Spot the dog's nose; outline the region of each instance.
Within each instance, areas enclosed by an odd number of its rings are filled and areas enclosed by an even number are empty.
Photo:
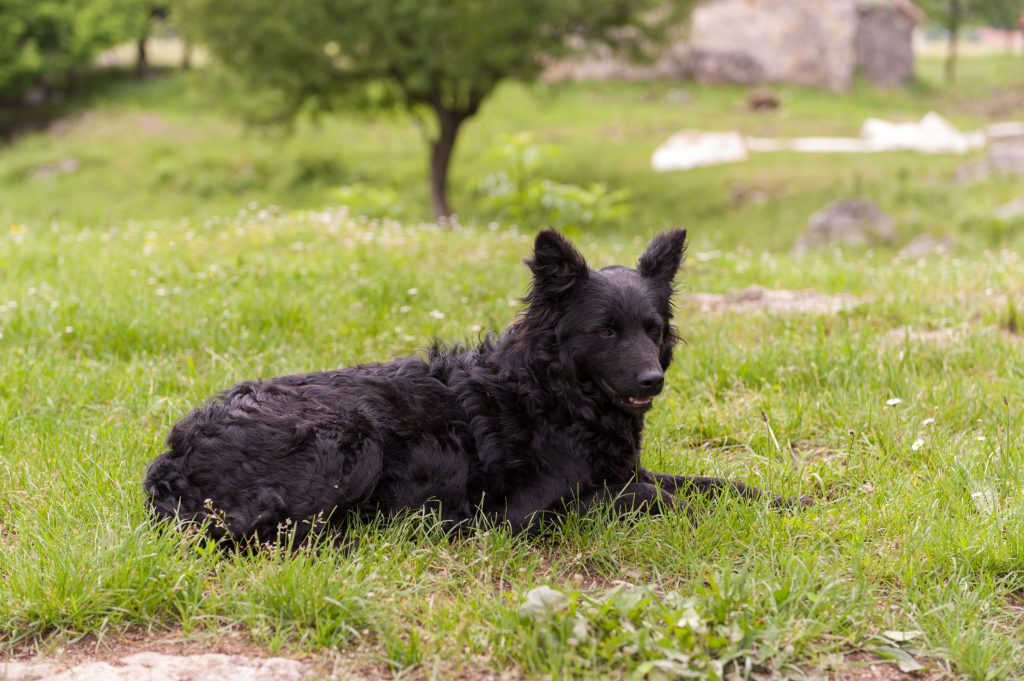
[[[663,372],[659,370],[647,370],[640,374],[637,379],[639,385],[645,390],[655,394],[661,391],[664,383],[664,379]]]

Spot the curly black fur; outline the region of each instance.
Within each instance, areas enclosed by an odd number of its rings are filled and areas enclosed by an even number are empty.
[[[158,517],[205,521],[215,538],[268,541],[289,525],[298,541],[327,517],[336,526],[352,515],[367,517],[423,507],[434,507],[452,527],[481,515],[520,530],[534,530],[543,516],[610,502],[623,511],[640,508],[656,511],[675,504],[675,490],[732,488],[749,497],[761,494],[756,489],[718,479],[655,474],[642,469],[639,461],[644,415],[661,389],[677,338],[672,322],[672,282],[685,254],[685,230],[666,232],[654,238],[634,270],[618,266],[592,271],[568,240],[550,229],[537,235],[533,256],[526,262],[534,274],[523,312],[505,332],[471,349],[435,344],[425,359],[414,358],[240,384],[182,418],[168,436],[169,450],[151,463],[144,482],[151,507]]]

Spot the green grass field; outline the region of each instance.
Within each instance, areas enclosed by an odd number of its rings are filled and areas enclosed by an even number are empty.
[[[962,87],[940,89],[937,63],[925,62],[922,83],[909,93],[878,93],[861,86],[852,98],[783,87],[784,111],[764,116],[743,111],[743,90],[685,85],[694,101],[676,105],[657,84],[503,88],[468,129],[457,154],[453,196],[465,227],[449,231],[425,224],[424,148],[409,121],[345,116],[300,125],[294,134],[245,131],[182,76],[105,90],[70,124],[18,140],[0,156],[0,642],[45,647],[90,633],[115,638],[126,629],[177,630],[197,638],[238,631],[271,650],[317,654],[352,650],[360,664],[439,680],[490,669],[524,676],[755,678],[844,677],[861,654],[920,664],[949,678],[1012,679],[1024,676],[1024,342],[1020,336],[1024,303],[1023,223],[992,219],[992,208],[1021,194],[1019,178],[959,184],[952,179],[963,158],[943,156],[758,156],[751,163],[657,176],[647,169],[652,148],[679,127],[736,128],[760,134],[854,133],[864,116],[914,117],[934,108],[964,127],[982,124],[993,93],[1024,93],[1020,59],[965,59]],[[418,352],[435,336],[465,341],[507,324],[517,312],[534,225],[495,225],[469,187],[476,177],[500,169],[486,152],[503,134],[525,131],[562,151],[542,170],[553,180],[631,190],[633,209],[627,219],[573,231],[593,266],[634,261],[651,234],[669,224],[687,225],[693,241],[680,295],[679,325],[685,340],[648,424],[644,460],[654,470],[724,475],[820,502],[792,515],[730,498],[707,504],[707,517],[695,528],[683,516],[625,521],[590,515],[534,540],[494,529],[456,540],[443,537],[426,517],[359,529],[355,547],[224,556],[146,521],[140,479],[174,420],[218,390],[242,379],[327,368]],[[951,256],[901,260],[892,247],[792,257],[788,250],[814,210],[842,195],[872,197],[897,219],[901,243],[920,233],[951,235],[958,244]],[[860,303],[835,315],[702,312],[686,299],[691,292],[736,290],[751,285],[856,296]],[[338,186],[354,184],[399,195],[401,223],[335,210]],[[533,618],[518,611],[528,592],[544,584],[569,597],[561,610]],[[40,177],[38,168],[68,156],[79,162],[74,172]]]

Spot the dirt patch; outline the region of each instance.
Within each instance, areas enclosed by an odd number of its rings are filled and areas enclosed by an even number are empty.
[[[257,644],[245,633],[226,630],[203,633],[187,638],[179,628],[156,631],[130,629],[100,637],[88,635],[70,642],[54,638],[38,644],[22,644],[14,649],[11,659],[23,661],[43,657],[60,658],[64,663],[71,664],[99,660],[110,661],[145,650],[172,655],[194,655],[206,653],[217,653],[229,655],[258,656],[267,654],[265,648]]]
[[[890,330],[883,338],[883,345],[890,346],[897,346],[907,343],[919,343],[941,347],[947,347],[961,343],[970,335],[970,328],[963,326],[934,329],[916,329],[912,327],[906,326]]]
[[[1024,90],[1017,88],[1004,88],[995,90],[989,97],[968,104],[969,109],[989,118],[998,118],[1016,115],[1024,106]]]
[[[809,290],[768,289],[758,286],[752,286],[736,292],[725,294],[695,293],[683,298],[683,303],[698,306],[701,312],[712,313],[742,312],[747,313],[761,313],[781,315],[790,314],[833,315],[861,304],[863,300],[847,294],[824,294]]]
[[[121,114],[108,114],[95,111],[86,111],[59,119],[49,126],[48,133],[54,136],[64,136],[87,128],[91,131],[98,129],[114,129],[135,131],[146,135],[157,136],[165,135],[171,131],[172,127],[162,115],[151,112],[140,112]]]
[[[999,327],[987,326],[972,328],[966,325],[929,330],[910,327],[899,327],[888,332],[881,338],[881,346],[888,348],[900,347],[905,344],[915,343],[943,348],[964,344],[972,333],[983,334],[989,338],[1002,338],[1016,341],[1022,338],[1021,331],[1012,320]]]
[[[89,126],[96,122],[100,117],[98,113],[93,110],[84,112],[64,117],[55,121],[49,126],[48,131],[51,135],[58,136],[66,135],[80,128]]]
[[[939,681],[950,677],[942,671],[928,670],[922,672],[906,673],[900,671],[896,664],[884,661],[869,653],[861,652],[843,656],[845,668],[837,672],[834,678],[838,681]]]

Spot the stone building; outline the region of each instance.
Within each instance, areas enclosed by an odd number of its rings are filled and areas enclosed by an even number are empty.
[[[784,82],[845,92],[850,87],[859,66],[872,81],[886,86],[903,84],[913,77],[914,58],[912,32],[924,14],[909,0],[706,0],[694,9],[687,41],[671,46],[659,61],[647,66],[628,65],[598,50],[592,57],[554,64],[545,75],[549,79],[659,79],[692,77],[700,82],[753,84],[765,82]]]
[[[693,75],[699,82],[785,82],[841,91],[849,88],[855,66],[854,44],[857,24],[856,0],[711,0],[698,6],[693,12],[690,35]],[[736,68],[722,69],[719,64],[735,64],[744,62],[757,69],[757,78],[736,79]]]
[[[909,83],[914,77],[913,33],[917,25],[924,21],[925,15],[916,5],[906,0],[861,0],[858,9],[858,19],[856,45],[857,62],[860,69],[871,82],[884,87],[898,87]]]

